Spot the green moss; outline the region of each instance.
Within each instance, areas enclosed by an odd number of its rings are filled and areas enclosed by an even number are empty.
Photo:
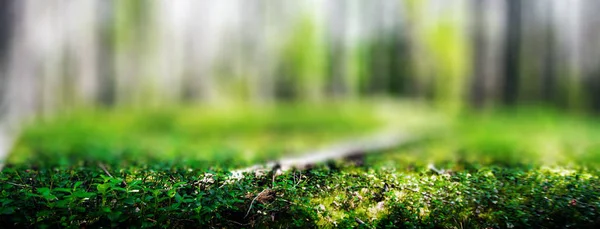
[[[267,158],[253,157],[240,161],[240,155],[247,155],[246,145],[267,152],[277,141],[296,139],[314,143],[324,139],[319,135],[312,140],[313,131],[321,131],[339,137],[378,122],[374,114],[361,109],[343,114],[293,106],[257,111],[222,110],[203,113],[197,110],[150,113],[146,112],[78,114],[67,118],[39,123],[27,129],[14,153],[28,151],[29,157],[12,155],[9,165],[0,173],[0,224],[16,227],[192,227],[230,227],[311,228],[317,227],[408,228],[594,228],[600,225],[600,171],[598,167],[598,123],[592,119],[544,111],[525,110],[465,116],[434,132],[425,140],[377,154],[367,154],[361,167],[343,160],[329,162],[304,171],[293,170],[276,177],[251,173],[233,179],[228,171]],[[248,142],[242,141],[239,148],[220,145],[220,136],[233,136],[248,136]],[[204,145],[215,150],[198,157],[192,152],[179,152],[186,147],[193,149]],[[75,157],[51,162],[52,157],[63,154]],[[98,154],[84,161],[81,152]],[[182,156],[181,160],[169,160],[162,152],[173,157]],[[116,151],[119,145],[130,151]],[[281,152],[274,152],[270,157],[280,156]],[[26,157],[26,161],[18,162],[19,157]]]

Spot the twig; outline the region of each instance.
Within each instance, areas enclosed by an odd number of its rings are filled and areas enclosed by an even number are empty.
[[[25,187],[31,187],[29,185],[17,184],[18,183],[8,182],[6,183],[14,185],[16,186]]]
[[[438,170],[433,164],[429,164],[428,166],[428,170],[429,169],[437,173],[438,174],[444,174],[446,171],[442,169],[443,170]]]
[[[302,173],[303,172],[299,171],[299,174],[297,182],[296,181],[296,173],[295,171],[293,177],[295,182],[293,183],[295,183],[294,187],[297,187],[295,186],[299,185],[300,182],[302,182]]]
[[[364,225],[365,223],[361,220],[359,218],[355,217],[355,221],[360,224]]]
[[[264,193],[264,192],[268,190],[269,189],[265,189],[258,194],[257,195],[252,201],[249,207],[245,216],[243,217],[246,218],[249,214],[249,213],[252,208],[253,204],[260,195]]]
[[[363,225],[369,228],[371,228],[370,226],[363,221],[357,217],[355,217],[355,221],[361,225]]]
[[[109,177],[114,178],[106,168],[106,166],[104,164],[100,163],[98,163],[98,165]]]
[[[109,177],[114,178],[107,169],[105,165],[99,162],[98,165]],[[125,180],[121,180],[123,185],[126,186],[127,186],[127,182],[126,184]]]
[[[243,224],[239,222],[227,219],[226,220],[226,221],[237,224],[238,225],[243,226],[250,225],[250,223]]]

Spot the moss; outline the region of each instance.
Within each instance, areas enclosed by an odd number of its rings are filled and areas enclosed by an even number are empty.
[[[15,227],[163,227],[167,228],[210,227],[257,227],[312,228],[316,227],[411,228],[565,228],[594,228],[600,225],[600,171],[594,158],[598,158],[596,120],[559,114],[540,117],[538,112],[516,112],[508,117],[501,113],[485,115],[471,115],[456,120],[443,131],[425,140],[381,153],[367,155],[361,166],[345,161],[335,161],[302,171],[293,170],[276,177],[252,173],[231,180],[229,170],[263,158],[253,158],[240,161],[237,156],[248,153],[244,148],[224,147],[216,141],[203,140],[195,146],[186,136],[226,135],[230,130],[256,140],[267,130],[312,142],[310,130],[327,131],[337,137],[372,124],[367,112],[340,114],[296,107],[290,107],[275,111],[239,114],[230,110],[224,114],[177,111],[157,114],[121,113],[75,115],[69,118],[39,123],[27,129],[14,153],[28,151],[28,159],[21,161],[13,154],[8,165],[0,174],[0,224]],[[195,158],[193,153],[178,152],[186,143],[190,147],[213,144],[214,150]],[[543,159],[548,148],[540,147],[543,141],[556,148],[550,156],[564,159],[559,161]],[[266,150],[280,138],[268,138],[256,144],[257,149]],[[273,114],[295,114],[299,120],[293,121]],[[180,160],[166,159],[165,150],[171,150],[168,156],[182,155]],[[582,153],[572,154],[573,145],[582,147]],[[585,138],[572,138],[572,133],[587,133]],[[114,150],[121,144],[128,146],[126,152]],[[59,155],[71,155],[63,161],[51,158]],[[139,134],[134,141],[119,138]],[[94,125],[96,118],[107,120],[101,125]],[[202,126],[210,126],[214,131],[194,129]],[[333,122],[340,119],[347,120],[346,125]],[[87,153],[97,153],[96,157],[88,157]],[[216,120],[228,120],[219,125]]]

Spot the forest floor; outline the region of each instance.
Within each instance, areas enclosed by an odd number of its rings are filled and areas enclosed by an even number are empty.
[[[117,111],[84,111],[56,118],[34,121],[23,129],[0,175],[0,225],[22,227],[199,227],[227,228],[236,227],[353,227],[376,228],[394,227],[411,228],[595,228],[600,225],[600,121],[583,115],[567,114],[551,110],[530,108],[463,113],[451,117],[421,104],[356,103],[352,104],[300,105],[285,105],[260,109],[241,106],[213,108],[187,108],[156,111],[125,110]],[[377,132],[382,129],[410,133],[412,141],[394,147],[347,160],[337,159],[279,173],[275,171],[253,171],[241,174],[231,174],[235,170],[316,149],[341,141]]]

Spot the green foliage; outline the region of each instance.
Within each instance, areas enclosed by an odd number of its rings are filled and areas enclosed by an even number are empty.
[[[597,166],[600,149],[595,141],[600,135],[597,121],[548,111],[524,110],[465,116],[454,121],[450,127],[422,141],[382,153],[366,155],[360,166],[348,161],[332,161],[303,171],[293,170],[278,176],[267,173],[248,173],[232,178],[230,171],[247,163],[235,160],[246,152],[241,148],[213,145],[215,150],[207,154],[204,161],[181,161],[164,159],[178,154],[152,156],[152,150],[160,151],[168,149],[159,143],[136,153],[140,160],[114,150],[120,145],[148,144],[166,136],[178,136],[178,140],[169,139],[165,145],[180,143],[180,147],[190,143],[185,137],[195,136],[205,144],[212,143],[208,139],[217,136],[231,136],[231,131],[254,139],[269,130],[281,135],[297,134],[302,139],[311,139],[309,129],[327,131],[336,137],[368,123],[364,119],[348,118],[346,125],[333,122],[338,118],[351,116],[291,108],[287,112],[296,118],[269,116],[270,112],[227,117],[223,115],[194,113],[194,119],[183,113],[146,113],[147,117],[139,114],[99,114],[95,116],[73,116],[70,122],[42,123],[28,129],[19,143],[19,150],[31,150],[30,158],[20,162],[15,154],[0,175],[0,224],[9,227],[121,227],[144,228],[150,227],[179,228],[201,227],[232,228],[236,227],[303,228],[326,227],[393,228],[596,228],[600,223],[600,171]],[[62,153],[73,156],[63,161],[42,162]],[[104,117],[103,125],[92,125],[94,117]],[[116,143],[121,138],[139,133],[135,139]],[[88,158],[80,155],[98,150],[98,155]],[[201,126],[209,126],[213,129],[196,130]],[[62,143],[51,144],[51,138]],[[264,144],[261,153],[269,150]],[[154,136],[166,131],[163,137]],[[280,156],[279,151],[270,156]],[[275,144],[272,139],[264,142]]]
[[[323,166],[307,171],[295,171],[276,177],[272,185],[272,177],[249,174],[244,178],[234,182],[227,182],[227,172],[223,170],[214,171],[193,169],[189,167],[165,164],[120,166],[116,164],[107,166],[114,177],[107,176],[102,170],[94,166],[82,166],[34,169],[23,166],[13,166],[4,170],[0,177],[2,183],[0,221],[4,225],[29,227],[41,225],[67,227],[190,227],[201,225],[220,227],[254,226],[285,227],[356,227],[361,226],[431,228],[436,227],[515,228],[530,227],[590,227],[599,223],[600,216],[596,210],[600,205],[600,183],[598,170],[553,168],[528,169],[468,164],[455,165],[471,168],[450,173],[438,174],[422,166],[390,168],[382,167],[355,167],[340,162],[327,167]],[[263,198],[261,194],[264,189],[272,190],[270,198]]]

